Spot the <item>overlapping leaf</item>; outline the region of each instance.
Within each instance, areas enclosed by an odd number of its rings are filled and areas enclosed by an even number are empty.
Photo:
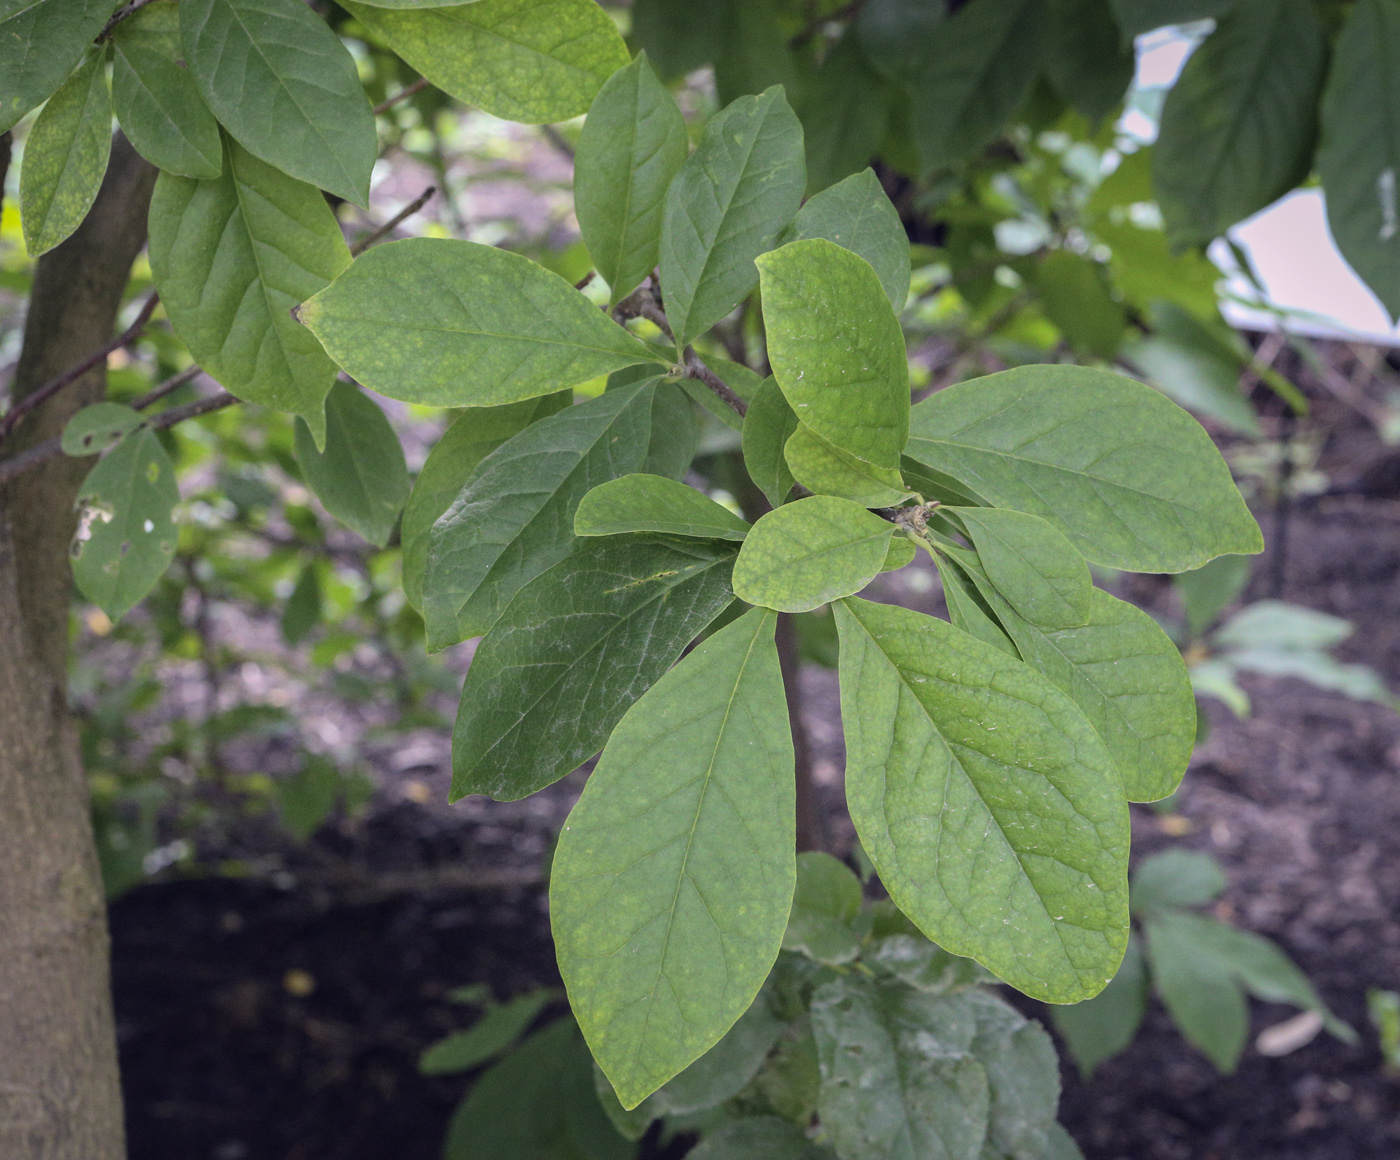
[[[809,193],[818,193],[863,169],[878,151],[899,94],[867,61],[854,31],[849,31],[828,53],[813,78],[801,108],[804,131]]]
[[[874,268],[893,308],[898,312],[905,306],[910,282],[910,252],[908,238],[898,214],[873,171],[865,168],[824,190],[806,202],[796,216],[784,240],[824,238],[861,256]]]
[[[799,421],[784,446],[784,459],[790,472],[797,482],[816,494],[838,497],[865,507],[898,504],[906,495],[901,473],[889,467],[878,466],[839,446]]]
[[[1140,943],[1135,936],[1130,941],[1119,971],[1100,995],[1077,1004],[1057,1006],[1051,1009],[1051,1019],[1083,1076],[1088,1080],[1100,1063],[1123,1050],[1134,1038],[1145,1012],[1147,992],[1147,974]]]
[[[784,455],[785,444],[797,428],[798,420],[772,376],[766,379],[750,402],[742,423],[742,452],[747,473],[773,507],[779,506],[791,490],[794,480]]]
[[[113,4],[105,0],[0,0],[0,79],[0,134],[8,130],[26,113],[52,95],[63,84],[112,14]]]
[[[119,35],[114,37],[113,104],[123,130],[139,152],[160,169],[186,177],[209,179],[216,178],[222,170],[223,152],[218,123],[189,74],[171,58],[144,45],[139,37],[128,39]]]
[[[1088,623],[1093,587],[1091,576],[1082,556],[1056,528],[1040,518],[1007,509],[982,507],[944,509],[957,517],[969,534],[987,577],[1006,601],[1028,622],[1047,629],[1070,628]]]
[[[578,536],[605,536],[635,532],[656,532],[702,539],[742,540],[750,531],[747,522],[701,492],[677,481],[659,476],[641,473],[624,476],[601,485],[585,495],[575,515],[574,530]]]
[[[1045,65],[1046,74],[1062,97],[1094,125],[1118,108],[1133,78],[1136,64],[1131,37],[1125,37],[1116,20],[1110,0],[1049,0],[1048,41]]]

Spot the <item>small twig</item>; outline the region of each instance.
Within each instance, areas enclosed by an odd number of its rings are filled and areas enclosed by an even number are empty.
[[[373,107],[372,112],[376,116],[382,114],[397,104],[412,97],[427,87],[429,83],[426,77],[421,77],[402,89],[396,94],[386,99]]]
[[[190,382],[203,371],[198,365],[194,365],[160,383],[150,391],[134,400],[129,405],[135,410],[143,410],[162,398],[172,393],[180,387]]]
[[[574,147],[568,141],[553,125],[545,124],[541,126],[541,131],[548,141],[562,154],[572,161],[575,155]]]
[[[144,303],[135,321],[122,333],[86,358],[15,403],[0,421],[0,441],[6,439],[25,416],[42,405],[85,374],[105,361],[111,353],[128,345],[140,335],[149,321],[159,301],[158,294],[153,290]]]
[[[104,42],[110,35],[116,26],[140,9],[153,2],[153,0],[131,0],[116,11],[103,28],[96,39],[98,43]]]
[[[713,373],[700,359],[691,346],[687,345],[684,352],[684,368],[688,377],[702,382],[739,415],[743,417],[747,414],[748,404],[744,400]]]
[[[387,222],[351,247],[351,256],[358,256],[395,229],[406,220],[421,210],[436,192],[436,187],[430,185],[417,197]]]
[[[674,342],[674,336],[654,286],[654,275],[651,275],[635,292],[618,304],[614,311],[614,319],[621,323],[633,318],[644,318],[656,325],[670,340]]]

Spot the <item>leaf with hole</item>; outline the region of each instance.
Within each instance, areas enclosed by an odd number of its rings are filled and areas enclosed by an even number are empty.
[[[574,530],[577,536],[608,536],[622,533],[653,532],[702,539],[743,540],[750,528],[747,522],[699,491],[675,480],[648,474],[630,474],[600,485],[584,497],[575,513]]]
[[[77,412],[65,427],[61,437],[61,449],[65,455],[78,457],[102,453],[141,427],[144,421],[139,413],[122,404],[104,401],[88,405]]]

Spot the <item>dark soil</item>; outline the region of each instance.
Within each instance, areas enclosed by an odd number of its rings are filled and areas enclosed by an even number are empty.
[[[471,1019],[445,992],[467,982],[488,982],[499,996],[557,982],[541,886],[531,883],[545,842],[582,782],[577,774],[531,803],[443,805],[446,767],[411,771],[433,794],[423,805],[406,799],[390,771],[367,822],[325,830],[306,850],[276,852],[282,869],[260,880],[183,880],[142,887],[112,907],[115,986],[132,1160],[425,1160],[436,1155],[463,1080],[421,1078],[414,1064],[424,1046]],[[1132,1046],[1085,1083],[1067,1066],[1061,1117],[1090,1160],[1391,1160],[1400,1155],[1400,1082],[1386,1077],[1364,1006],[1367,987],[1400,988],[1400,716],[1295,682],[1247,680],[1256,712],[1242,722],[1212,703],[1210,739],[1197,751],[1174,817],[1136,809],[1137,854],[1178,843],[1208,851],[1225,866],[1231,883],[1218,913],[1280,942],[1363,1039],[1355,1048],[1322,1036],[1284,1058],[1266,1058],[1249,1048],[1235,1076],[1222,1077],[1183,1041],[1157,1007]],[[1356,622],[1342,658],[1374,665],[1400,691],[1400,504],[1375,487],[1296,504],[1282,597]],[[834,673],[812,667],[803,682],[829,848],[845,849],[852,834],[840,798],[842,756]],[[1335,404],[1320,466],[1343,484],[1358,477],[1357,464],[1383,462],[1380,445]],[[942,605],[932,576],[912,570],[889,579],[885,597],[933,611]],[[1157,612],[1171,612],[1171,590],[1159,578],[1129,577],[1119,591]],[[1294,1012],[1254,1004],[1255,1033]],[[1268,569],[1259,568],[1252,596],[1262,595]]]

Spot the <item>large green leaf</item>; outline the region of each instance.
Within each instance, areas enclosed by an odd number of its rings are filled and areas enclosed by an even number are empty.
[[[335,218],[319,191],[265,164],[233,142],[228,141],[221,176],[207,182],[163,173],[158,180],[149,215],[151,267],[164,305],[176,331],[203,368],[238,398],[302,415],[319,444],[324,438],[324,398],[336,376],[336,368],[314,337],[290,318],[290,308],[319,291],[349,264],[349,252]]]
[[[816,494],[839,497],[865,507],[886,506],[899,503],[907,494],[901,473],[894,469],[874,464],[839,446],[799,421],[784,446],[784,458],[790,472],[797,482]]]
[[[735,594],[749,603],[786,612],[802,612],[863,589],[882,569],[896,526],[851,501],[829,496],[813,496],[778,508],[762,516],[744,541],[734,572]]]
[[[561,834],[551,876],[550,907],[558,959],[571,1002],[590,1046],[626,1108],[632,1107],[714,1045],[752,1003],[778,954],[795,881],[793,753],[771,612],[752,610],[702,643],[637,702],[619,724]]]
[[[333,284],[300,306],[297,317],[315,334],[332,358],[360,383],[389,397],[438,406],[489,406],[513,402],[569,388],[625,367],[657,360],[653,353],[559,276],[522,255],[469,241],[416,238],[378,245],[356,259]]]
[[[403,60],[448,94],[504,119],[535,124],[566,120],[584,113],[604,82],[630,59],[626,46],[608,14],[591,0],[477,0],[473,3],[393,12],[348,0],[344,7],[372,32],[383,39]]]
[[[1350,264],[1382,301],[1393,318],[1400,316],[1400,158],[1400,0],[1358,0],[1336,43],[1321,109],[1321,139],[1316,162],[1325,187],[1328,222],[1337,245]]]
[[[655,379],[614,390],[537,422],[502,444],[477,466],[448,510],[436,521],[431,532],[423,600],[429,649],[437,649],[486,632],[521,587],[566,556],[574,548],[573,518],[580,499],[597,484],[636,471],[647,453]]]
[[[1128,811],[1111,756],[1078,707],[1038,672],[948,624],[909,610],[849,599],[837,605],[843,718],[847,745],[847,797],[855,827],[893,900],[931,939],[953,953],[975,958],[1012,985],[1047,1002],[1074,1002],[1099,992],[1118,968],[1127,939]]]
[[[821,1064],[820,1117],[840,1155],[865,1160],[979,1160],[988,1130],[991,1096],[986,1072],[971,1051],[978,1027],[975,1008],[966,995],[937,996],[895,983],[878,984],[854,975],[825,983],[812,996],[811,1016]]]
[[[1085,560],[1057,529],[1041,518],[1006,509],[985,507],[958,507],[949,509],[965,527],[975,547],[988,580],[1020,615],[1036,626],[1053,629],[1072,628],[1089,622],[1093,583]]]
[[[1046,74],[1060,95],[1075,109],[1095,125],[1118,108],[1134,76],[1135,56],[1131,39],[1124,37],[1115,17],[1110,0],[1049,0],[1048,41],[1045,62]]]
[[[352,384],[337,382],[325,400],[326,430],[324,451],[319,451],[305,422],[298,420],[295,430],[295,451],[306,481],[330,514],[377,547],[386,546],[411,488],[400,440],[380,407]]]
[[[187,71],[169,57],[145,46],[139,38],[130,41],[119,35],[114,37],[113,102],[118,120],[134,147],[156,167],[185,177],[211,179],[219,176],[223,162],[223,151],[217,121]]]
[[[1055,1006],[1050,1010],[1051,1019],[1084,1078],[1089,1079],[1100,1063],[1124,1050],[1133,1040],[1145,1013],[1147,990],[1147,974],[1142,952],[1137,937],[1130,939],[1121,967],[1114,978],[1099,995],[1077,1004]]]
[[[432,525],[449,507],[481,460],[528,425],[573,404],[572,392],[561,392],[498,407],[463,409],[434,446],[419,473],[406,504],[400,532],[404,592],[411,605],[421,610],[423,580],[426,569]]]
[[[689,140],[683,116],[670,93],[660,84],[643,54],[613,75],[595,97],[581,132],[575,156],[574,188],[576,213],[583,238],[598,271],[610,286],[612,306],[627,296],[652,272],[658,260],[665,192],[689,153]]]
[[[285,173],[363,206],[368,205],[370,177],[378,148],[373,116],[350,53],[322,18],[305,5],[284,0],[181,0],[179,7],[182,42],[187,65],[206,102],[234,138],[250,153]]]
[[[776,379],[801,423],[833,446],[878,471],[898,473],[900,458],[908,436],[910,406],[908,367],[902,330],[875,270],[865,259],[825,238],[794,241],[759,259],[769,357]]]
[[[971,0],[948,19],[928,41],[917,83],[911,91],[914,138],[926,172],[954,166],[993,140],[1025,103],[1038,74],[1046,40],[1043,0]]]
[[[126,438],[96,464],[82,485],[76,502],[83,513],[82,525],[72,547],[73,578],[82,594],[102,609],[113,622],[120,619],[145,596],[166,571],[176,549],[177,532],[171,513],[179,498],[174,468],[157,435],[148,428]]]
[[[759,282],[754,260],[770,248],[798,211],[805,183],[802,130],[780,87],[773,87],[758,96],[743,96],[710,121],[696,150],[678,172],[666,195],[659,262],[667,315],[678,343],[683,346],[734,309]]]
[[[630,536],[586,543],[521,589],[477,649],[464,686],[453,742],[454,776],[450,799],[481,792],[500,800],[520,800],[573,770],[599,750],[624,712],[666,672],[686,647],[731,603],[732,546]]]
[[[1306,177],[1311,165],[1317,125],[1317,105],[1327,66],[1327,37],[1311,0],[1235,0],[1205,42],[1192,54],[1165,102],[1153,160],[1154,180],[1170,237],[1177,245],[1204,244],[1289,191]]]
[[[33,258],[57,246],[78,228],[98,195],[110,153],[112,108],[103,55],[95,54],[54,93],[35,122],[26,141],[20,177],[20,211],[26,248]]]
[[[991,1095],[991,1115],[987,1142],[994,1154],[1017,1158],[1046,1158],[1060,1092],[1059,1067],[1053,1043],[1039,1023],[1027,1019],[989,990],[979,989],[967,993],[967,1000],[976,1012],[978,1028],[971,1050],[986,1071]]]
[[[910,282],[910,249],[906,232],[898,214],[873,170],[865,168],[810,198],[799,211],[784,240],[825,238],[865,258],[875,270],[895,311],[902,310],[907,299]]]
[[[687,1154],[687,1160],[830,1160],[831,1152],[812,1143],[798,1126],[791,1121],[773,1116],[751,1116],[724,1123],[715,1131],[706,1133],[701,1143]]]
[[[898,94],[867,61],[854,31],[848,31],[826,56],[807,88],[800,110],[804,131],[809,193],[818,193],[865,168],[880,147]]]
[[[911,413],[908,454],[919,462],[952,475],[995,504],[1038,515],[1060,528],[1089,560],[1114,567],[1147,572],[1184,572],[1224,553],[1253,554],[1263,550],[1262,535],[1232,481],[1227,466],[1198,422],[1150,387],[1110,372],[1082,367],[1021,367],[950,387],[921,402]]]
[[[655,532],[701,539],[742,540],[749,533],[748,523],[701,492],[675,480],[655,475],[638,473],[625,476],[600,485],[585,496],[575,513],[574,530],[578,536],[605,536],[634,532]]]
[[[747,473],[773,507],[780,506],[793,486],[794,479],[784,456],[785,444],[797,428],[798,420],[772,376],[765,379],[749,405],[742,424],[742,452]]]
[[[0,134],[10,129],[23,115],[52,95],[68,77],[114,10],[114,0],[0,0]]]

